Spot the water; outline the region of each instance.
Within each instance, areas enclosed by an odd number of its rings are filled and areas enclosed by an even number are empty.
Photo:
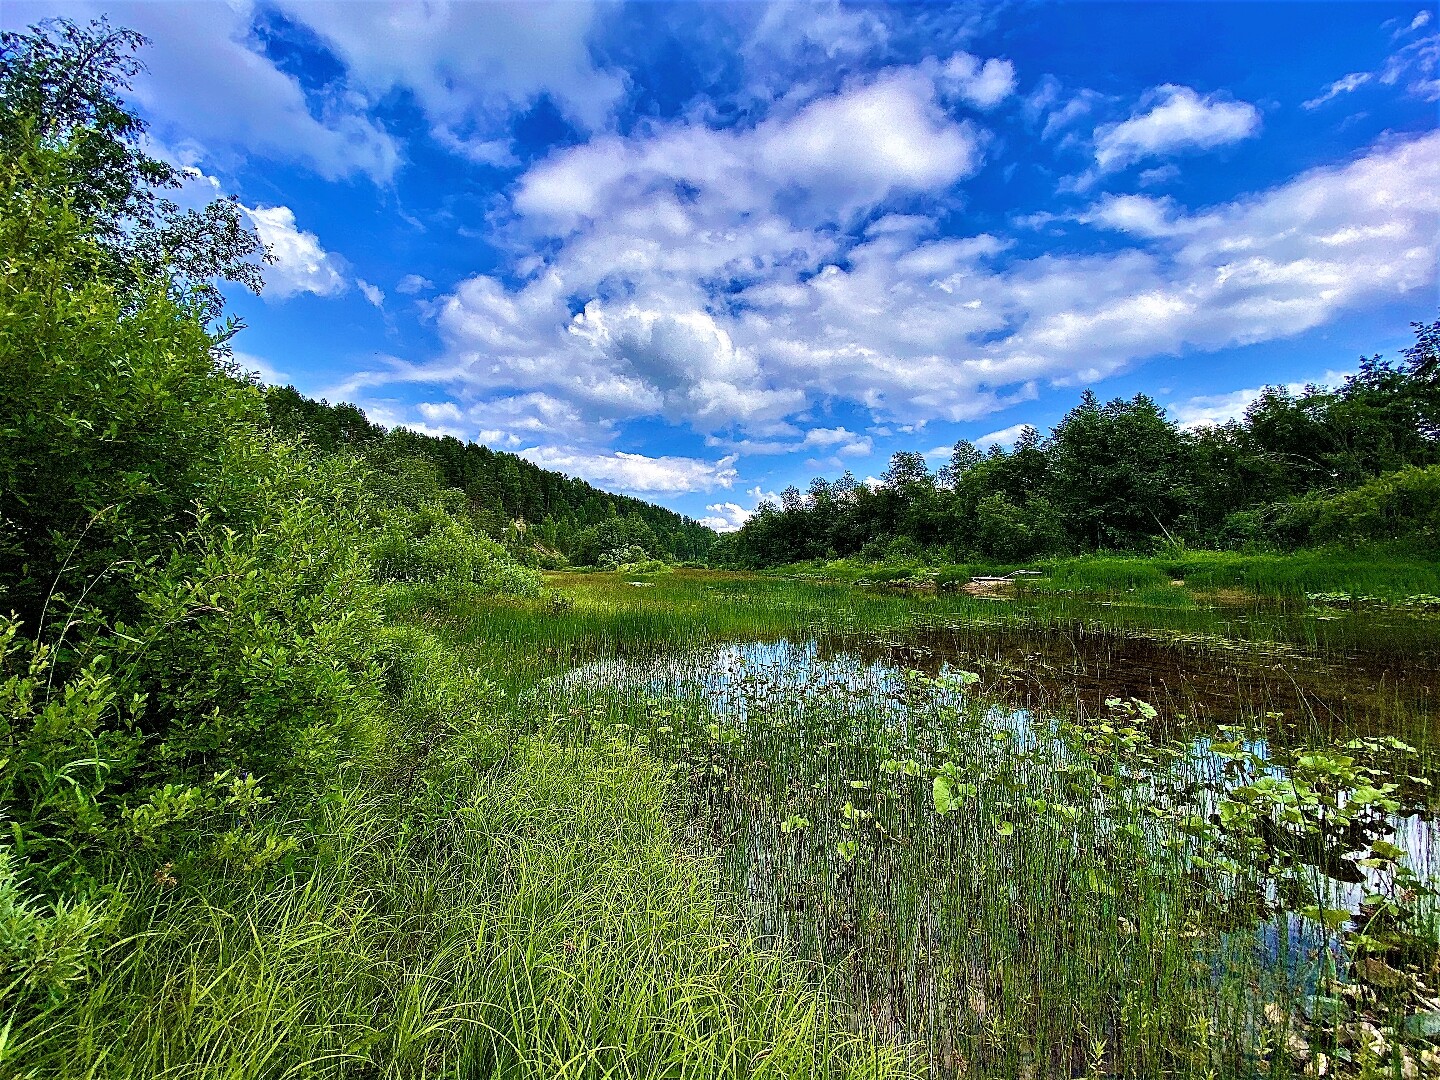
[[[1217,1023],[1257,1024],[1267,1002],[1303,1002],[1341,971],[1367,895],[1400,895],[1393,864],[1359,865],[1378,840],[1395,844],[1417,881],[1434,877],[1436,850],[1429,750],[1396,758],[1394,808],[1362,815],[1316,839],[1285,823],[1262,833],[1270,849],[1237,850],[1220,814],[1265,784],[1302,788],[1347,740],[1388,730],[1367,713],[1330,709],[1328,725],[1298,723],[1337,682],[1302,682],[1314,658],[1212,657],[1171,649],[1145,680],[1142,658],[1160,653],[1132,643],[1014,638],[984,647],[934,635],[734,642],[647,659],[608,659],[580,666],[540,687],[539,697],[612,703],[606,719],[682,771],[697,843],[718,853],[758,932],[841,973],[846,996],[882,1033],[927,1044],[937,1062],[981,1059],[996,1050],[987,1032],[1005,1018],[1053,1062],[1072,1062],[1080,1051],[1061,1030],[1036,1036],[1052,1020],[1015,988],[1031,984],[1070,1014],[1095,1013],[1084,1029],[1121,1035],[1136,986],[1152,985],[1159,1014],[1196,962],[1211,972],[1191,1010],[1213,1008]],[[950,770],[958,809],[942,815],[933,785]],[[1355,799],[1360,779],[1333,792],[1336,815]],[[1016,660],[1033,665],[1028,677],[1016,677]],[[1347,914],[1348,922],[1326,924],[1326,912]]]

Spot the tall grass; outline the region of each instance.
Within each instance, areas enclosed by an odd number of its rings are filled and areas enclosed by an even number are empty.
[[[600,661],[550,686],[534,700],[558,715],[585,715],[591,736],[621,733],[688,776],[689,812],[699,842],[725,852],[730,882],[760,929],[838,976],[843,1000],[882,1037],[924,1045],[934,1075],[1082,1075],[1233,1077],[1302,1075],[1306,1058],[1282,1049],[1299,1041],[1333,1052],[1347,1037],[1343,1026],[1309,1022],[1309,995],[1330,992],[1330,931],[1300,910],[1349,912],[1359,900],[1306,861],[1274,860],[1234,825],[1220,830],[1209,819],[1243,784],[1211,741],[1158,742],[1140,719],[1150,707],[1122,700],[1088,723],[1038,711],[995,711],[983,697],[888,668],[784,645],[760,650],[723,649],[646,664]],[[1237,751],[1244,770],[1289,777],[1287,759]],[[1422,904],[1415,927],[1433,941],[1433,913]],[[1293,777],[1301,787],[1315,782],[1303,752]],[[1370,835],[1389,835],[1390,825],[1376,817]],[[1429,851],[1423,843],[1412,853],[1423,871]]]
[[[798,960],[757,944],[718,889],[716,865],[680,844],[668,808],[674,777],[662,763],[621,743],[599,741],[583,747],[524,736],[502,692],[481,670],[457,664],[453,647],[413,631],[398,654],[393,752],[342,785],[310,828],[317,841],[287,873],[169,882],[164,868],[119,880],[114,893],[125,900],[119,937],[90,978],[70,995],[36,1006],[7,989],[9,1021],[0,1040],[0,1077],[749,1077],[887,1077],[911,1075],[904,1050],[867,1040],[838,1013],[822,977]]]
[[[1112,584],[1096,594],[1021,588],[1004,601],[770,577],[677,571],[638,588],[624,575],[551,575],[545,597],[391,592],[386,677],[391,710],[386,742],[299,823],[295,807],[266,810],[278,830],[314,838],[286,861],[213,879],[136,858],[114,887],[115,943],[71,993],[40,1001],[12,981],[1,997],[0,1077],[870,1077],[978,1075],[1287,1076],[1305,1071],[1291,1036],[1333,1056],[1362,1016],[1386,1023],[1380,1000],[1347,1000],[1345,1024],[1316,1022],[1311,995],[1328,988],[1323,931],[1240,859],[1229,837],[1210,826],[1226,777],[1189,715],[1209,690],[1168,702],[1177,744],[1136,718],[1133,703],[1079,697],[1067,681],[1082,658],[1100,688],[1129,657],[1128,634],[1184,636],[1195,650],[1286,643],[1267,662],[1292,664],[1319,616],[1296,607],[1264,622],[1261,604],[1218,610],[1188,585]],[[1014,642],[964,687],[898,673],[891,661],[908,656],[942,671],[942,637],[974,653]],[[1304,747],[1347,738],[1340,725],[1273,747],[1271,768],[1289,770]],[[1378,635],[1425,635],[1356,611],[1345,648]],[[1351,898],[1304,878],[1317,911],[1339,911]],[[1007,676],[1055,665],[1049,698]],[[1147,587],[1182,590],[1191,602],[1171,607],[1136,602]],[[1429,811],[1427,790],[1405,780],[1404,809]],[[1351,1046],[1356,1069],[1404,1064]],[[1407,932],[1430,941],[1432,915],[1416,907]],[[1260,719],[1277,702],[1257,688],[1244,707]],[[732,642],[770,642],[767,664]],[[1434,776],[1428,744],[1408,774]],[[1082,654],[1086,633],[1103,633],[1105,651]],[[1314,678],[1294,664],[1274,678]]]

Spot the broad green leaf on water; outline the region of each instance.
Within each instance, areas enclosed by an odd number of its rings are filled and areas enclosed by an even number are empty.
[[[1404,1029],[1407,1034],[1426,1039],[1434,1039],[1440,1036],[1440,1011],[1417,1013],[1405,1018]]]
[[[942,815],[947,814],[956,804],[952,785],[949,779],[942,775],[935,777],[933,787],[933,798],[936,811]]]
[[[1392,861],[1397,861],[1405,857],[1405,851],[1393,844],[1382,840],[1378,840],[1372,843],[1371,850],[1376,857]]]
[[[1332,930],[1340,930],[1350,918],[1350,911],[1343,909],[1326,908],[1310,905],[1301,908],[1300,914],[1304,917],[1320,923]]]
[[[997,830],[1001,836],[1012,836],[1014,829],[1013,823],[1007,821],[1003,821],[998,823]]]
[[[847,861],[853,861],[857,848],[856,842],[852,840],[838,842],[836,846],[837,853]]]

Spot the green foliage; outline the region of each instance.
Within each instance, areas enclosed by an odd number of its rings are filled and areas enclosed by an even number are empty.
[[[265,400],[271,424],[278,433],[300,437],[325,451],[349,450],[361,454],[373,470],[385,477],[395,474],[398,462],[427,462],[442,488],[461,492],[468,511],[490,537],[501,541],[522,560],[551,568],[564,563],[598,566],[606,553],[634,543],[650,555],[681,560],[704,558],[715,540],[715,533],[696,521],[642,500],[601,491],[580,480],[539,468],[523,458],[450,437],[431,437],[404,429],[389,431],[368,421],[362,411],[352,405],[312,401],[291,387],[266,389]]]
[[[1440,464],[1426,467],[1410,467],[1375,478],[1350,491],[1326,497],[1310,497],[1299,501],[1286,515],[1292,528],[1304,526],[1307,540],[1313,543],[1381,541],[1406,540],[1425,550],[1440,550]]]
[[[11,848],[0,843],[0,999],[56,1001],[88,976],[98,962],[100,947],[114,930],[114,916],[105,900],[70,901],[63,899],[47,904],[28,894],[23,880],[18,877],[17,861]]]
[[[538,595],[541,585],[539,574],[516,563],[503,547],[436,503],[410,511],[397,509],[387,515],[383,531],[371,552],[379,580],[413,584],[430,584],[518,596]]]
[[[134,292],[90,273],[96,250],[80,219],[63,206],[38,201],[18,183],[22,163],[0,158],[0,553],[0,595],[33,627],[52,589],[76,600],[88,587],[115,607],[123,601],[113,586],[117,568],[145,566],[171,543],[203,488],[213,480],[221,448],[252,429],[260,401],[253,389],[220,374],[201,315],[174,300],[162,284]]]
[[[1436,544],[1434,468],[1440,467],[1440,370],[1433,361],[1440,323],[1414,326],[1418,341],[1398,367],[1370,357],[1339,388],[1308,387],[1298,395],[1268,387],[1240,422],[1185,432],[1145,395],[1103,403],[1089,391],[1045,438],[1026,427],[1009,453],[994,445],[986,454],[962,439],[939,474],[931,475],[921,454],[897,453],[878,488],[861,485],[848,475],[833,484],[817,477],[806,494],[788,488],[779,506],[764,504],[738,533],[720,539],[711,555],[715,564],[754,569],[858,554],[867,561],[904,562],[919,550],[961,561],[974,557],[1017,561],[1074,552],[1215,546],[1289,549],[1312,544],[1399,541],[1427,550]]]
[[[230,280],[258,292],[263,281],[254,259],[264,251],[257,237],[243,226],[238,204],[232,199],[216,199],[201,210],[183,210],[160,193],[181,186],[181,171],[145,152],[145,123],[126,108],[121,95],[143,67],[135,55],[147,40],[133,30],[112,29],[103,17],[84,26],[62,17],[19,32],[0,33],[0,155],[24,198],[63,205],[94,243],[94,259],[108,279],[128,289],[151,290],[158,283],[209,318],[219,314],[224,300],[213,279]]]
[[[223,276],[223,269],[177,249],[151,271],[132,259],[118,271],[113,240],[170,251],[172,240],[145,185],[164,182],[136,147],[142,130],[118,103],[137,36],[59,24],[51,34],[6,35],[7,68],[0,82],[9,133],[0,163],[0,589],[9,617],[0,623],[0,811],[37,887],[53,895],[82,894],[137,852],[176,869],[255,873],[289,862],[301,841],[263,816],[274,797],[301,808],[330,790],[345,763],[365,760],[377,746],[382,722],[381,583],[391,581],[530,595],[539,580],[478,531],[432,461],[400,454],[371,474],[352,456],[305,448],[267,433],[260,392],[234,376],[223,356],[234,325],[211,331],[212,306],[186,275]],[[377,578],[371,551],[385,556]]]

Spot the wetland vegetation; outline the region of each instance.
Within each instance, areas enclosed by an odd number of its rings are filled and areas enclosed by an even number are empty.
[[[231,362],[214,278],[252,285],[258,248],[229,202],[185,212],[158,196],[179,177],[145,150],[143,125],[122,105],[137,36],[63,23],[4,39],[0,120],[0,987],[0,1078],[482,1078],[1415,1077],[1440,1073],[1435,839],[1440,576],[1411,487],[1366,506],[1405,510],[1405,544],[1279,553],[1190,551],[1174,539],[1161,554],[1053,556],[1034,563],[899,544],[881,564],[829,557],[762,573],[675,567],[657,558],[697,540],[693,523],[604,498],[574,481],[520,472],[617,572],[541,572],[517,558],[535,545],[494,526],[512,503],[481,505],[466,484],[510,486],[503,460],[373,430],[354,417],[263,391]],[[1035,576],[975,584],[1023,567]]]
[[[552,575],[552,601],[431,608],[426,625],[476,658],[511,650],[516,698],[536,738],[590,747],[637,748],[669,768],[671,807],[682,844],[717,861],[721,883],[757,940],[811,963],[818,989],[833,996],[841,1021],[910,1054],[910,1067],[938,1075],[1387,1075],[1433,1068],[1435,917],[1431,896],[1434,758],[1432,692],[1440,673],[1440,626],[1425,604],[1348,604],[1305,596],[1323,564],[1199,555],[1229,569],[1190,587],[1154,559],[1063,564],[997,598],[801,578],[680,571],[649,576]],[[1418,588],[1434,585],[1433,564],[1408,564]],[[1159,573],[1169,594],[1159,605],[1144,587]]]

